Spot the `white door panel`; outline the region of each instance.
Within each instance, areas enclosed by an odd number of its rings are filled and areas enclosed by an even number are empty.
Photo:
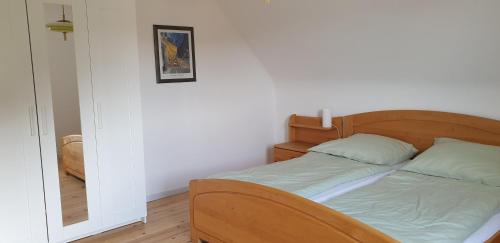
[[[40,152],[38,140],[38,133],[32,72],[29,44],[28,28],[25,2],[17,0],[0,0],[0,28],[3,32],[0,36],[0,153],[0,194],[2,198],[0,202],[0,234],[2,242],[47,242],[47,238]]]
[[[101,187],[101,197],[104,227],[110,227],[139,219],[146,216],[146,204],[142,140],[142,126],[140,104],[140,93],[139,81],[135,2],[134,0],[87,0],[88,8],[90,39],[95,100],[97,104],[98,116],[97,121],[98,125],[97,136],[99,155],[99,167]]]

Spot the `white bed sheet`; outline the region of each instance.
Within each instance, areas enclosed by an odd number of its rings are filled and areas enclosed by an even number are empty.
[[[407,162],[400,163],[393,166],[393,170],[368,177],[345,183],[336,186],[324,192],[320,193],[308,198],[308,199],[313,201],[319,203],[325,202],[341,195],[357,189],[374,183],[383,178],[395,172],[401,168],[405,165],[411,161],[405,161]]]
[[[496,234],[500,229],[500,209],[499,212],[496,214],[487,222],[479,229],[468,238],[464,243],[482,243],[486,241]]]

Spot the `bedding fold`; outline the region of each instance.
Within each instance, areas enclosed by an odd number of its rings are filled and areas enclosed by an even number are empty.
[[[245,170],[218,174],[208,177],[212,179],[227,179],[243,181],[255,183],[271,187],[292,193],[307,198],[311,197],[334,187],[338,185],[378,174],[391,171],[393,167],[389,166],[368,164],[317,152],[310,152],[301,157],[287,161],[261,166]]]

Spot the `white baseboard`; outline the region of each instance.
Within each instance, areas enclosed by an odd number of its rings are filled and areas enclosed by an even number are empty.
[[[182,188],[174,190],[162,192],[149,195],[147,195],[147,202],[149,202],[161,199],[167,197],[179,194],[184,193],[188,191],[188,189],[189,188],[185,187],[183,188]]]

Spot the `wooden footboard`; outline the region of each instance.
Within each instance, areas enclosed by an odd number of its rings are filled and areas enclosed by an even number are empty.
[[[369,242],[373,243],[382,242],[398,242],[386,235],[366,225],[343,214],[298,196],[261,185],[237,181],[225,180],[195,180],[190,183],[190,217],[193,243],[303,243],[307,242],[316,243]]]

